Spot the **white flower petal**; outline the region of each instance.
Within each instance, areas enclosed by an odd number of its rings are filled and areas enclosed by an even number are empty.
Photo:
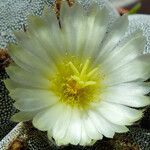
[[[89,111],[89,115],[91,119],[95,125],[98,131],[105,136],[111,138],[113,137],[115,133],[112,129],[111,124],[105,120],[102,116],[95,111],[96,112],[92,111]]]
[[[125,83],[114,86],[109,87],[104,90],[105,92],[105,90],[109,92],[115,93],[116,92],[121,94],[122,93],[125,95],[132,95],[137,96],[135,95],[140,96],[145,95],[149,93],[150,89],[150,84],[145,82],[128,82],[130,83]]]
[[[15,82],[10,79],[6,79],[5,81],[4,79],[5,86],[6,84],[7,89],[9,89],[9,92],[14,91],[16,88],[21,87],[22,87],[22,85]]]
[[[71,9],[65,7],[64,14],[65,14],[63,19],[64,39],[64,43],[66,43],[66,50],[69,50],[73,52],[74,53],[75,51],[77,55],[83,56],[88,55],[88,56],[96,50],[104,37],[105,34],[107,29],[108,21],[108,10],[104,9],[105,8],[102,9],[98,7],[91,8],[91,10],[89,14],[88,15],[89,17],[87,18],[85,17],[86,13],[81,7],[82,6],[73,6],[73,8]],[[68,15],[70,13],[73,15]],[[65,10],[67,9],[68,11]],[[88,29],[88,33],[87,31]],[[88,50],[88,54],[87,52]]]
[[[121,83],[133,81],[140,80],[138,81],[143,81],[147,80],[150,76],[150,55],[148,54],[146,55],[142,55],[138,57],[129,63],[123,66],[122,66],[116,70],[110,73],[109,74],[105,79],[104,84],[109,85],[115,85]]]
[[[28,53],[28,50],[30,55],[30,52],[40,59],[43,59],[41,60],[45,63],[49,63],[49,58],[47,54],[40,43],[42,42],[42,40],[40,41],[39,42],[37,37],[33,38],[34,35],[29,35],[29,32],[26,32],[26,33],[19,31],[21,32],[16,32],[15,35],[18,41],[19,41],[18,43],[18,47],[16,47],[16,49],[19,48],[19,44],[20,45],[20,49],[23,49],[27,51]],[[13,53],[12,51],[8,53]],[[12,46],[11,44],[10,48]],[[17,59],[15,56],[14,57]],[[25,55],[27,55],[26,53]],[[39,30],[38,31],[39,33]]]
[[[88,57],[92,55],[93,55],[94,51],[95,53],[98,48],[99,50],[99,46],[102,41],[103,40],[107,30],[108,24],[109,20],[108,22],[109,17],[107,16],[109,16],[108,11],[106,8],[101,9],[97,6],[95,6],[89,9],[90,12],[89,17],[86,24],[84,30],[85,28],[85,36],[83,37],[87,38],[84,40],[86,41],[84,46],[84,50],[82,55]],[[92,16],[95,15],[95,18]]]
[[[17,83],[21,84],[25,86],[40,88],[43,89],[41,88],[48,89],[50,87],[50,83],[49,79],[44,78],[44,77],[39,74],[36,74],[25,71],[20,68],[16,66],[10,66],[7,68],[7,72],[11,80]]]
[[[48,69],[53,66],[45,62],[41,59],[34,55],[26,49],[25,49],[18,45],[10,45],[9,48],[10,50],[8,51],[12,58],[18,66],[27,71],[34,73],[34,72],[46,76],[52,72],[52,69]],[[36,47],[34,47],[34,45],[32,46],[33,50],[34,48],[36,49]],[[32,59],[32,63],[31,61]]]
[[[79,144],[79,143],[81,139],[81,127],[82,121],[80,117],[80,113],[79,110],[77,110],[76,108],[72,110],[72,114],[71,118],[70,123],[67,130],[66,135],[63,141],[66,142],[63,144],[66,144],[67,141],[69,145],[69,143],[75,145]]]
[[[62,113],[65,107],[61,104],[58,103],[58,104],[52,106],[48,108],[43,110],[44,111],[39,111],[39,113],[33,118],[33,122],[32,120],[34,126],[39,129],[43,131],[51,130],[50,131],[51,131],[59,117]],[[51,136],[52,137],[52,133],[50,132],[51,134],[49,137]]]
[[[62,34],[62,30],[60,29],[56,15],[53,9],[49,10],[48,8],[46,11],[45,9],[45,13],[42,17],[42,18],[37,17],[33,17],[29,18],[28,23],[29,21],[29,31],[28,33],[29,37],[32,37],[32,39],[30,39],[29,44],[28,46],[30,51],[36,55],[38,53],[38,57],[42,58],[42,56],[48,61],[46,62],[54,63],[52,62],[59,58],[59,56],[65,53],[64,48],[63,37],[61,36]],[[33,46],[35,47],[34,51],[32,47]],[[41,55],[40,54],[40,53],[45,53]],[[36,43],[36,45],[32,45],[35,43]],[[27,46],[25,45],[24,45],[25,47]],[[44,55],[48,54],[47,55],[47,56]],[[39,52],[37,52],[38,50]],[[39,30],[36,30],[37,29]]]
[[[107,55],[106,59],[101,63],[102,68],[108,73],[109,73],[129,62],[137,57],[143,53],[143,50],[146,43],[146,39],[143,35],[143,32],[142,32],[136,31],[138,32],[135,32],[128,37],[129,38],[124,40],[108,54]]]
[[[88,145],[89,145],[93,142],[91,138],[88,136],[86,131],[85,128],[84,122],[82,120],[81,125],[81,139],[79,144],[83,146]]]
[[[111,125],[113,129],[116,133],[124,133],[129,131],[129,130],[126,126],[114,124],[112,122]],[[104,118],[105,118],[105,117],[104,116]]]
[[[120,125],[115,124],[106,119],[99,111],[100,110],[94,110],[98,112],[98,116],[99,114],[105,123],[106,124],[108,125],[109,130],[114,131],[112,132],[123,133],[129,131],[129,130],[126,126]]]
[[[22,111],[21,111],[15,114],[11,117],[11,120],[16,122],[27,121],[32,120],[34,116],[38,113],[39,109],[38,111],[34,111],[30,112],[26,111],[28,112]]]
[[[85,114],[83,118],[85,129],[87,134],[91,139],[98,140],[103,138],[102,134],[100,133],[96,127],[96,126],[93,121],[88,114]]]
[[[150,88],[146,83],[140,84],[142,83],[132,82],[130,83],[126,83],[110,87],[106,88],[103,92],[101,96],[101,99],[104,101],[115,103],[121,104],[133,107],[142,107],[150,104],[150,98],[147,96],[143,96],[150,92]]]
[[[88,21],[87,19],[87,24],[85,26],[85,36],[86,40],[85,38],[86,44],[85,42],[83,54],[85,56],[90,56],[95,52],[96,52],[97,49],[99,49],[99,46],[104,38],[105,35],[107,30],[108,24],[109,20],[108,22],[109,17],[107,16],[109,16],[108,11],[106,8],[101,9],[98,7],[94,7],[89,16]],[[93,14],[95,14],[95,18],[94,19]],[[88,29],[88,33],[87,31]]]
[[[110,103],[105,102],[101,102],[101,103],[98,109],[99,109],[100,112],[106,119],[115,124],[122,125],[130,125],[134,122],[138,120],[142,117],[142,111],[130,108],[122,105]]]
[[[54,95],[55,94],[51,92],[46,90],[42,90],[34,89],[36,90],[28,89],[16,89],[12,94],[11,92],[11,97],[15,99],[17,101],[14,104],[15,107],[20,110],[25,111],[31,111],[39,109],[42,109],[50,106],[57,103],[59,99],[58,97]]]
[[[31,42],[34,43],[39,43],[39,48],[41,47],[46,53],[49,59],[48,61],[50,62],[49,64],[50,66],[52,62],[54,66],[55,64],[56,66],[55,62],[57,62],[57,60],[62,58],[63,54],[64,56],[66,52],[64,40],[63,29],[60,29],[56,24],[52,24],[51,26],[40,30],[37,32],[36,32],[34,36],[32,34],[33,38],[35,35],[35,39]],[[51,20],[48,21],[51,22]]]
[[[99,57],[98,55],[96,61],[103,61],[104,57],[105,59],[106,57],[112,50],[121,39],[125,33],[128,27],[128,19],[127,15],[125,15],[123,16],[118,18],[116,22],[113,25],[110,32],[108,32],[108,35],[107,33],[106,38],[102,44],[102,46],[101,46],[99,51],[98,51],[99,53]]]
[[[42,17],[36,16],[31,16],[31,14],[28,18],[28,30],[27,35],[29,31],[30,33],[35,34],[38,32],[36,29],[40,30],[44,28],[48,28],[47,29],[51,27],[51,26],[55,24],[56,25],[58,21],[56,15],[52,9],[51,10],[48,8],[46,8],[43,13],[43,16]],[[48,22],[51,21],[51,23]]]
[[[66,107],[60,115],[57,121],[56,122],[55,126],[53,127],[52,132],[54,138],[57,144],[59,144],[59,141],[63,140],[64,137],[65,139],[66,132],[70,123],[71,118],[72,114],[72,109],[68,106],[66,106]]]
[[[81,46],[82,42],[86,42],[81,38],[86,38],[82,35],[85,35],[85,29],[84,29],[87,18],[85,16],[85,12],[81,6],[80,5],[76,5],[71,8],[69,6],[65,5],[63,5],[61,10],[62,18],[62,30],[64,34],[63,36],[64,36],[65,49],[68,53],[68,51],[75,52],[78,47]]]
[[[104,98],[101,98],[105,101],[109,102],[116,103],[129,106],[132,107],[143,107],[149,105],[150,105],[150,98],[147,96],[125,96],[122,92],[122,94],[115,95],[115,92],[114,94],[110,93],[112,94],[108,94],[101,96]]]

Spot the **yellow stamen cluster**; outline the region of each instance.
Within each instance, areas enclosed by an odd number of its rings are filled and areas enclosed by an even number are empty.
[[[99,67],[92,67],[90,60],[91,59],[88,59],[83,62],[78,60],[80,59],[74,58],[69,60],[67,59],[65,59],[62,63],[58,65],[58,68],[52,80],[52,86],[51,90],[60,97],[60,101],[64,103],[74,107],[75,106],[82,108],[87,108],[90,103],[94,101],[98,100],[100,89],[101,91],[102,86],[101,81],[102,81],[104,77],[100,72]]]

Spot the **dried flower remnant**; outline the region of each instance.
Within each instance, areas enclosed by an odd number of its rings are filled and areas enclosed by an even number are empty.
[[[26,143],[25,145],[25,141],[21,141],[20,139],[16,139],[11,145],[9,149],[7,150],[26,150],[27,148]]]
[[[56,14],[57,20],[58,18],[59,27],[61,28],[60,14],[61,7],[62,3],[63,0],[56,0],[54,4],[54,10]],[[67,3],[69,7],[72,7],[75,2],[73,1],[75,0],[66,0]]]
[[[6,49],[0,49],[0,69],[4,69],[5,67],[9,67],[8,66],[11,62],[12,61]]]

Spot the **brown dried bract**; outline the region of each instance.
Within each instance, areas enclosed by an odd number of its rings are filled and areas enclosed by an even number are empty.
[[[21,139],[16,139],[11,145],[9,149],[7,150],[26,150],[27,149],[27,145],[26,145],[25,141],[19,140]]]
[[[122,15],[123,15],[129,12],[129,10],[124,8],[119,8],[118,10],[121,16]]]
[[[74,5],[73,4],[76,2],[73,0],[66,0],[68,4],[70,7]]]
[[[55,3],[55,7],[54,5],[55,9],[55,12],[57,16],[60,16],[60,12],[62,1],[63,0],[56,0]]]
[[[55,6],[57,11],[55,12],[60,11],[61,5],[63,1],[64,0],[55,0]],[[75,0],[65,0],[67,3],[69,7],[73,6],[73,5],[75,2]]]
[[[58,19],[59,26],[61,29],[60,15],[61,6],[63,1],[63,0],[55,0],[54,8],[56,15],[57,19]],[[76,2],[73,0],[65,0],[67,3],[69,7],[74,6],[72,5]]]
[[[9,55],[10,54],[8,54],[6,49],[0,49],[0,69],[4,69],[5,67],[9,67],[8,66],[12,61]]]

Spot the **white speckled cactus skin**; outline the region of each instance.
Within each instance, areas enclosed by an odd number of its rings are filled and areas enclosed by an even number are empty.
[[[134,3],[138,1],[139,0],[110,0],[113,4],[115,7],[120,7],[127,6]]]
[[[19,0],[9,0],[3,1],[5,0],[1,1],[0,2],[0,48],[5,48],[8,42],[14,42],[15,40],[15,38],[12,32],[14,30],[18,30],[23,29],[23,26],[27,24],[26,20],[28,15],[30,14],[37,15],[41,15],[43,11],[43,10],[46,5],[51,6],[52,3],[53,5],[54,0],[23,0],[25,1]],[[107,1],[103,0],[97,0],[97,3],[101,6],[107,6],[110,11],[111,9],[110,16],[110,20],[114,20],[114,17],[115,19],[117,15],[117,11],[114,10],[111,5],[109,5]],[[91,0],[78,0],[82,5],[87,6],[93,1]]]

